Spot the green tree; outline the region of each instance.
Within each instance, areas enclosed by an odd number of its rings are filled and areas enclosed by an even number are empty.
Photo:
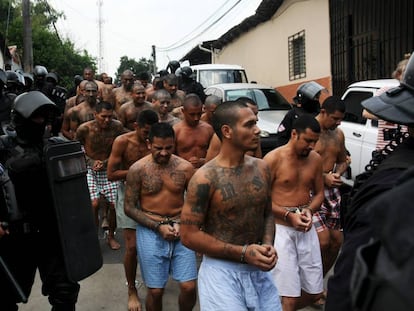
[[[61,39],[54,29],[53,24],[60,18],[64,17],[63,13],[58,12],[48,5],[47,1],[31,1],[32,42],[33,40],[33,61],[34,65],[43,65],[50,71],[56,72],[61,79],[60,85],[68,88],[73,85],[73,77],[77,74],[82,74],[84,68],[88,66],[96,69],[96,59],[89,55],[86,50],[81,51],[77,50],[72,42],[68,38]],[[6,30],[7,21],[8,25],[7,45],[16,45],[20,53],[23,54],[23,24],[21,0],[12,1],[12,8],[9,20],[7,16],[9,0],[0,0],[0,31]]]
[[[120,65],[117,70],[116,79],[115,78],[116,83],[119,82],[122,72],[129,69],[130,70],[136,75],[142,72],[148,72],[148,73],[152,72],[153,64],[153,60],[144,58],[140,58],[138,62],[133,58],[129,58],[126,56],[122,56],[120,59]]]

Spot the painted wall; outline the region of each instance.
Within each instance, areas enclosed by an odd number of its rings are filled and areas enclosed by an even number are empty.
[[[289,100],[293,97],[298,86],[303,83],[312,80],[322,83],[331,92],[331,71],[329,17],[329,0],[286,0],[271,19],[243,35],[222,49],[212,60],[217,63],[239,64],[245,68],[249,79],[275,87]],[[289,62],[288,39],[287,38],[305,29],[306,65],[306,77],[298,80],[289,81]]]

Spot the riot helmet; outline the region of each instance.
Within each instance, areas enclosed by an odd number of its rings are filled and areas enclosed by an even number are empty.
[[[8,92],[19,94],[22,89],[23,89],[24,85],[24,77],[20,73],[12,71],[6,71],[6,75],[7,79],[6,84]]]
[[[34,67],[33,73],[34,79],[34,83],[37,89],[41,89],[43,87],[45,80],[46,76],[48,73],[47,69],[44,66],[38,65]]]
[[[33,74],[35,78],[40,77],[46,77],[46,76],[48,73],[47,69],[46,68],[46,67],[39,65],[37,65],[34,67]]]
[[[24,143],[38,143],[42,141],[46,124],[51,121],[58,111],[56,106],[49,98],[39,91],[32,91],[23,93],[16,97],[13,108],[11,112],[12,122],[12,127],[16,130],[17,138]]]
[[[320,108],[319,97],[321,92],[326,88],[314,81],[310,81],[302,84],[298,87],[296,96],[294,99],[298,106],[302,107],[306,112],[313,113],[317,113]]]
[[[192,79],[192,75],[193,73],[192,69],[188,66],[186,66],[181,68],[180,69],[180,76],[185,79]]]
[[[180,63],[178,61],[174,60],[173,60],[169,62],[167,66],[167,71],[168,69],[170,73],[175,73],[178,68],[180,67]]]
[[[31,90],[32,87],[34,82],[33,75],[29,73],[25,73],[27,72],[23,73],[24,81],[25,79],[25,88],[23,88],[27,91]]]
[[[59,81],[59,79],[56,73],[52,72],[51,72],[47,74],[45,78],[47,83],[48,82],[49,82],[55,85],[57,85]]]

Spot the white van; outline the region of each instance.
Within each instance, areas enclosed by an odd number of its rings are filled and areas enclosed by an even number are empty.
[[[247,75],[244,68],[238,65],[220,64],[202,64],[200,65],[194,65],[190,66],[193,71],[194,78],[203,85],[204,89],[214,84],[225,83],[248,83]]]
[[[342,97],[346,105],[346,111],[344,119],[341,123],[340,127],[344,133],[346,149],[350,152],[352,161],[351,168],[352,178],[363,172],[366,166],[372,158],[372,153],[375,149],[376,145],[378,130],[378,122],[375,120],[366,119],[362,117],[363,108],[360,102],[375,95],[378,90],[384,87],[398,87],[399,81],[395,79],[381,79],[379,80],[368,80],[354,83],[348,86]]]

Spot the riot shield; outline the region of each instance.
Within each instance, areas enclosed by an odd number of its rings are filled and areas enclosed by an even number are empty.
[[[63,142],[61,143],[53,143],[46,146],[45,150],[46,164],[53,197],[54,203],[66,267],[69,278],[74,281],[78,281],[83,279],[92,274],[101,268],[103,261],[95,223],[94,219],[86,176],[87,169],[84,155],[79,142]]]

